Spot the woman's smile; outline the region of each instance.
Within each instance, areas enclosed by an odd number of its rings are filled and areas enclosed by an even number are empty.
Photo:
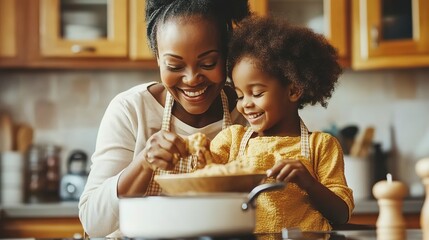
[[[192,89],[193,90],[189,89],[190,90],[181,89],[182,91],[185,95],[186,96],[190,98],[193,98],[198,97],[205,93],[208,87],[207,86],[202,89],[198,90]]]

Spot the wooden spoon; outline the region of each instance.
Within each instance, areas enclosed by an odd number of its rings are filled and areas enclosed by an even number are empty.
[[[31,145],[32,145],[33,139],[33,128],[30,126],[26,124],[21,124],[18,128],[17,132],[16,141],[17,151],[22,153],[26,153]]]
[[[0,151],[12,151],[13,149],[13,126],[11,118],[9,115],[4,113],[5,114],[0,114]]]
[[[371,148],[372,142],[374,137],[375,129],[372,127],[367,127],[361,137],[355,141],[350,151],[350,155],[353,156],[357,157],[364,158],[368,157],[370,148]]]

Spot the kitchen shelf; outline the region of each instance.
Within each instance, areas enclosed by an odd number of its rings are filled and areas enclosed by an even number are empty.
[[[108,0],[62,0],[62,4],[65,5],[106,5],[108,4]]]

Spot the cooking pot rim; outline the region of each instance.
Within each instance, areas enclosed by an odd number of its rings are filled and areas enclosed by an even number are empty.
[[[210,193],[212,192],[203,193],[199,192],[194,194],[192,193],[188,193],[181,195],[176,195],[178,194],[172,195],[148,196],[138,196],[122,197],[119,199],[179,199],[196,198],[194,199],[201,198],[208,198],[212,199],[219,198],[247,198],[249,193],[243,192],[216,192]]]

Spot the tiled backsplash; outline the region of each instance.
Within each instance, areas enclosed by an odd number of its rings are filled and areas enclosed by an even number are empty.
[[[92,71],[32,70],[1,70],[0,75],[0,110],[10,111],[15,122],[26,122],[35,127],[35,143],[52,143],[62,147],[63,162],[67,158],[71,150],[82,149],[92,155],[95,145],[95,141],[99,123],[106,107],[112,98],[118,93],[140,83],[159,80],[159,73],[155,71]],[[429,69],[417,69],[415,70],[372,71],[356,72],[346,70],[342,76],[327,109],[317,106],[306,107],[301,111],[301,115],[311,131],[326,129],[333,123],[340,128],[352,123],[362,128],[371,125],[376,128],[375,141],[382,143],[385,150],[389,150],[396,145],[399,152],[397,166],[399,178],[410,183],[418,181],[418,177],[414,174],[414,163],[418,157],[414,155],[414,149],[425,136],[425,131],[429,131]],[[390,139],[394,133],[394,142]]]

